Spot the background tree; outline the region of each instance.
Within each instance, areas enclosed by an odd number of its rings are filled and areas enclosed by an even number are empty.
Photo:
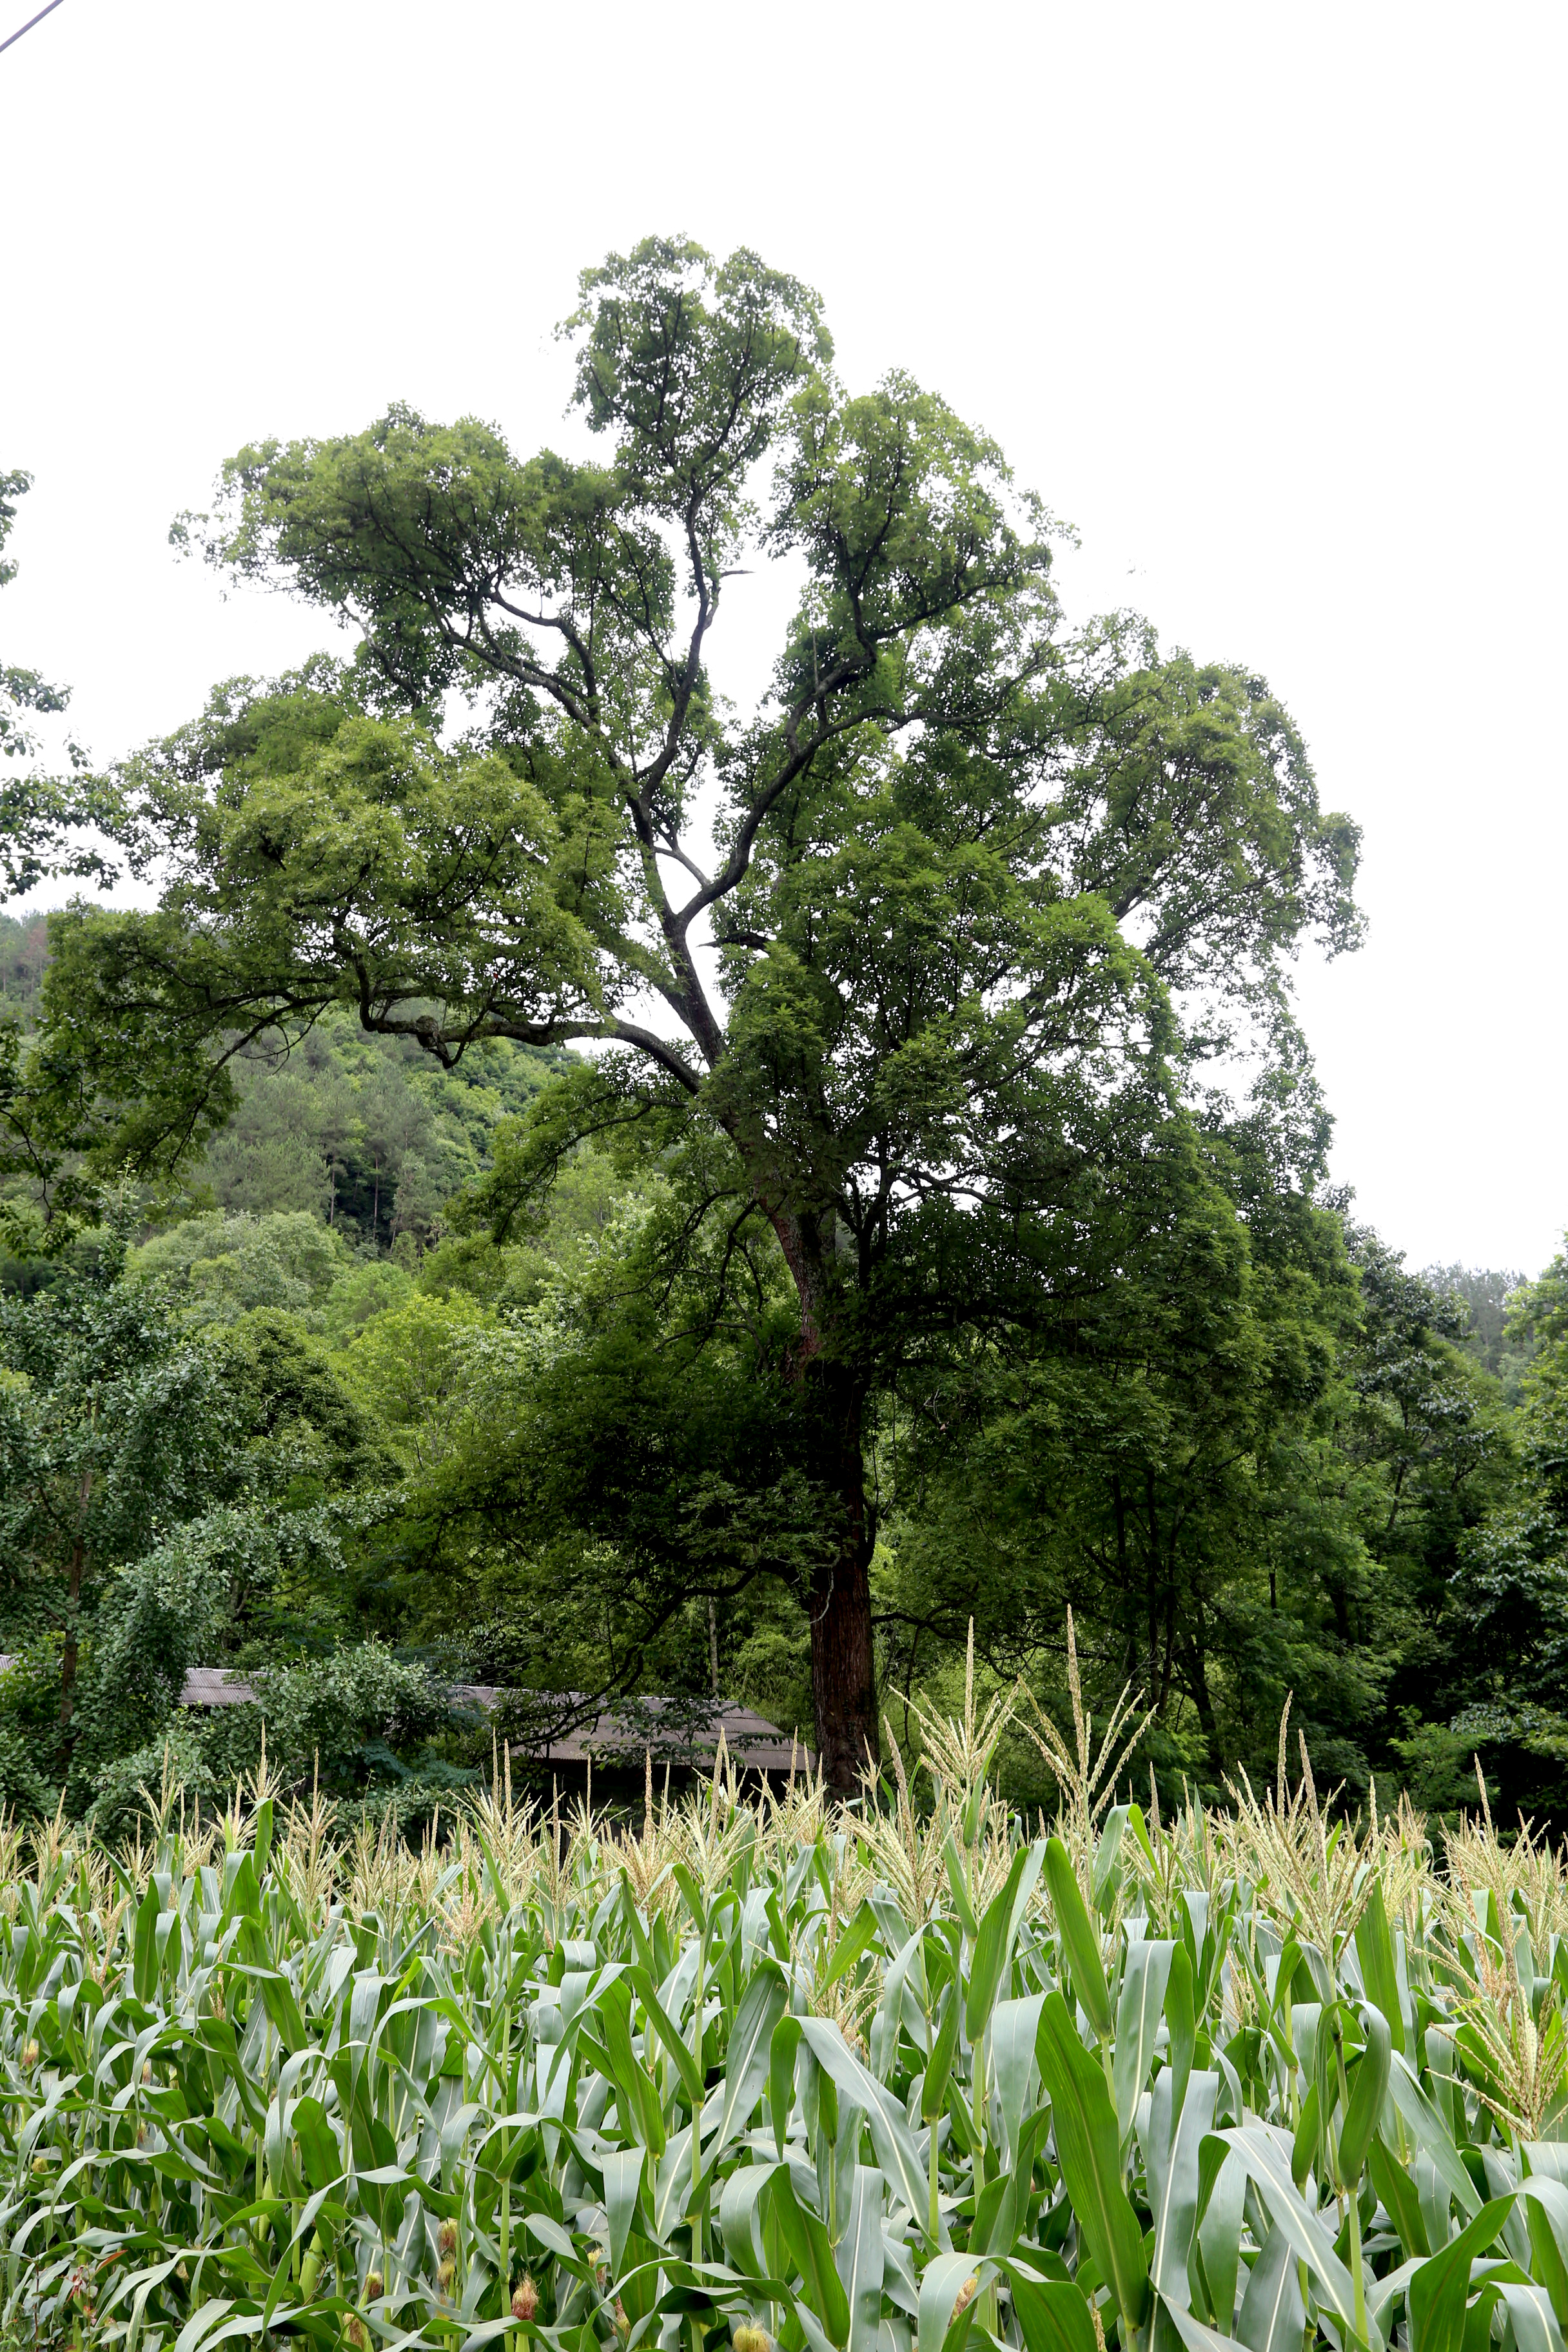
[[[172,1328],[165,1315],[121,1280],[127,1241],[123,1219],[107,1231],[89,1269],[28,1300],[0,1299],[0,1557],[6,1582],[8,1648],[50,1637],[58,1654],[56,1760],[60,1779],[68,1777],[80,1734],[78,1684],[83,1644],[116,1572],[153,1549],[161,1528],[194,1518],[232,1487],[232,1469],[212,1367]]]
[[[1067,1609],[1097,1707],[1131,1684],[1156,1711],[1147,1752],[1177,1798],[1184,1777],[1219,1792],[1238,1761],[1270,1769],[1280,1709],[1289,1692],[1323,1769],[1364,1785],[1381,1680],[1374,1659],[1340,1624],[1342,1599],[1363,1581],[1368,1563],[1334,1438],[1344,1348],[1358,1326],[1358,1287],[1337,1217],[1272,1164],[1268,1130],[1255,1122],[1205,1132],[1157,1249],[1144,1249],[1082,1318],[1070,1353],[1028,1331],[959,1351],[901,1382],[885,1442],[886,1475],[897,1498],[877,1603],[886,1625],[889,1685],[910,1695],[974,1621],[979,1651],[999,1675],[1022,1673],[1037,1690],[1060,1689]]]
[[[26,890],[49,875],[73,875],[102,880],[111,869],[95,848],[69,842],[63,829],[88,813],[89,801],[72,786],[34,775],[29,765],[39,745],[31,721],[65,713],[70,691],[51,684],[28,667],[0,662],[0,754],[7,762],[28,763],[26,772],[0,772],[0,875],[5,894]],[[16,578],[16,563],[4,553],[17,516],[17,500],[31,488],[32,477],[25,471],[0,469],[0,589]],[[79,772],[88,764],[81,748],[72,741],[66,746],[68,765]]]
[[[190,1665],[254,1667],[284,1741],[337,1693],[343,1718],[329,1745],[329,1772],[354,1786],[391,1760],[385,1727],[395,1717],[410,1737],[439,1724],[443,1710],[423,1670],[364,1642],[365,1624],[326,1601],[353,1582],[344,1556],[396,1465],[333,1371],[284,1309],[253,1306],[206,1327],[127,1264],[131,1211],[122,1198],[107,1223],[53,1266],[51,1281],[29,1294],[0,1293],[0,1645],[17,1661],[0,1684],[0,1760],[10,1801],[50,1809],[59,1794],[73,1812],[107,1800],[113,1811],[160,1772],[160,1742],[171,1737],[195,1790],[219,1794],[225,1776],[200,1769],[204,1742],[259,1741],[259,1719],[179,1725],[174,1713]]]
[[[96,848],[81,845],[71,830],[97,806],[91,791],[37,775],[31,763],[39,745],[31,722],[36,717],[63,714],[69,696],[29,667],[0,662],[0,755],[7,764],[0,773],[0,897],[26,890],[48,875],[72,875],[103,880],[113,870]],[[5,1179],[19,1175],[37,1186],[55,1175],[59,1165],[61,1103],[45,1110],[35,1101],[22,1071],[21,1022],[14,1013],[0,1007],[0,1247],[16,1242],[27,1251],[36,1220],[5,1196]],[[11,583],[18,567],[4,552],[16,518],[16,501],[31,486],[31,476],[20,470],[0,471],[0,590]],[[43,959],[29,953],[15,977],[33,981]],[[73,742],[67,747],[70,766],[79,772],[86,766],[85,753]],[[62,1243],[71,1228],[63,1219],[56,1229]]]
[[[30,716],[64,713],[69,692],[47,683],[37,671],[13,665],[0,666],[0,751],[8,760],[28,757],[37,747],[28,722]],[[19,470],[0,471],[0,588],[9,584],[17,572],[16,562],[5,558],[4,551],[16,519],[16,501],[31,486],[32,476]],[[19,887],[16,875],[7,873],[8,887]]]
[[[1511,1433],[1518,1458],[1518,1477],[1480,1521],[1462,1533],[1449,1594],[1447,1666],[1447,1739],[1417,1731],[1408,1744],[1414,1766],[1447,1761],[1452,1771],[1479,1746],[1500,1783],[1503,1803],[1560,1822],[1568,1811],[1568,1255],[1560,1253],[1538,1281],[1519,1286],[1510,1297],[1505,1338],[1510,1349],[1528,1365]]]
[[[1455,1264],[1424,1268],[1421,1279],[1440,1296],[1458,1297],[1464,1310],[1460,1344],[1499,1381],[1508,1403],[1517,1406],[1533,1352],[1533,1340],[1517,1323],[1510,1330],[1510,1302],[1529,1279],[1521,1269],[1472,1268]]]

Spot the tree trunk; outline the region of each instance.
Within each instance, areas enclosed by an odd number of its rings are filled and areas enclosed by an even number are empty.
[[[1225,1765],[1218,1727],[1207,1682],[1205,1648],[1200,1633],[1189,1638],[1185,1643],[1188,1691],[1194,1701],[1208,1755],[1210,1769],[1216,1781],[1224,1779]]]
[[[85,1559],[85,1536],[79,1531],[68,1570],[68,1620],[61,1657],[59,1750],[63,1766],[68,1768],[75,1737],[73,1723],[75,1685],[78,1675],[79,1650],[79,1605]],[[81,1488],[81,1507],[84,1517],[90,1490],[90,1473],[84,1475]]]
[[[78,1675],[79,1660],[79,1641],[77,1622],[74,1616],[68,1622],[62,1646],[60,1680],[59,1745],[62,1756],[68,1756],[73,1739],[72,1720],[74,1703],[74,1688]]]
[[[858,1440],[860,1414],[857,1398],[854,1414],[855,1444],[840,1449],[838,1488],[842,1517],[835,1556],[816,1574],[810,1602],[812,1681],[817,1750],[828,1788],[841,1799],[858,1795],[863,1770],[879,1760],[879,1749],[868,1570],[874,1541],[868,1508]]]
[[[816,1570],[808,1602],[816,1738],[820,1766],[830,1791],[843,1799],[858,1795],[863,1769],[880,1760],[868,1570],[875,1542],[874,1515],[866,1494],[863,1446],[864,1388],[855,1372],[834,1358],[831,1343],[833,1286],[829,1273],[833,1236],[831,1216],[817,1221],[774,1211],[772,1218],[801,1300],[801,1338],[791,1351],[790,1369],[812,1422],[812,1473],[837,1503],[837,1527],[833,1554]]]

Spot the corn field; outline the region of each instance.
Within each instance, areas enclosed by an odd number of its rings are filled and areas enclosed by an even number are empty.
[[[216,1822],[189,1816],[166,1788],[142,1844],[114,1853],[59,1824],[5,1832],[0,2043],[5,2327],[13,2343],[195,2352],[226,2344],[561,2347],[561,2352],[955,2352],[988,2345],[1037,2352],[1301,2352],[1318,2336],[1340,2352],[1562,2352],[1568,2311],[1567,1889],[1563,1860],[1525,1832],[1503,1843],[1484,1813],[1432,1850],[1419,1818],[1338,1820],[1281,1748],[1276,1786],[1222,1812],[1116,1802],[1137,1725],[1120,1709],[1098,1746],[1079,1706],[1070,1743],[1040,1718],[1036,1735],[1061,1790],[1055,1826],[1008,1813],[985,1777],[1009,1707],[969,1698],[962,1722],[927,1719],[913,1777],[841,1811],[813,1784],[743,1799],[721,1756],[709,1789],[676,1806],[649,1790],[640,1831],[512,1802],[507,1779],[414,1852],[387,1830],[340,1839],[325,1803],[285,1805],[263,1775]]]

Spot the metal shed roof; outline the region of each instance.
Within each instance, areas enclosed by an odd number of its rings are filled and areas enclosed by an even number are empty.
[[[194,1667],[188,1670],[177,1704],[183,1707],[215,1706],[255,1703],[257,1694],[249,1684],[220,1668]]]
[[[257,1696],[252,1686],[223,1669],[196,1667],[188,1669],[177,1704],[185,1707],[237,1705],[254,1703]],[[16,1654],[0,1653],[0,1675],[17,1663]]]
[[[727,1750],[738,1766],[772,1774],[815,1773],[816,1755],[797,1736],[787,1735],[755,1711],[732,1701],[722,1702],[708,1723],[688,1723],[684,1709],[665,1729],[658,1719],[671,1706],[666,1698],[649,1697],[638,1701],[630,1718],[614,1710],[602,1713],[578,1729],[528,1751],[542,1762],[635,1765],[650,1750],[657,1768],[667,1762],[693,1764],[711,1761],[721,1727]]]
[[[734,1701],[724,1701],[706,1721],[691,1722],[689,1706],[654,1696],[631,1702],[628,1714],[606,1710],[559,1738],[535,1743],[514,1742],[513,1753],[544,1765],[634,1767],[650,1751],[657,1769],[668,1764],[689,1769],[712,1762],[721,1727],[727,1749],[737,1767],[771,1775],[815,1774],[817,1758],[805,1743]],[[256,1703],[253,1685],[220,1666],[189,1668],[177,1704],[181,1706],[205,1708]],[[458,1706],[489,1714],[508,1694],[503,1685],[453,1685],[450,1696]],[[0,1654],[0,1674],[16,1663],[15,1655]],[[559,1694],[569,1704],[583,1697],[578,1692]]]

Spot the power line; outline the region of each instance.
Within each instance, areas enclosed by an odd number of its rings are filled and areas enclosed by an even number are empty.
[[[47,5],[4,41],[0,41],[0,53],[12,46],[57,7],[60,5],[60,0],[47,0]]]

